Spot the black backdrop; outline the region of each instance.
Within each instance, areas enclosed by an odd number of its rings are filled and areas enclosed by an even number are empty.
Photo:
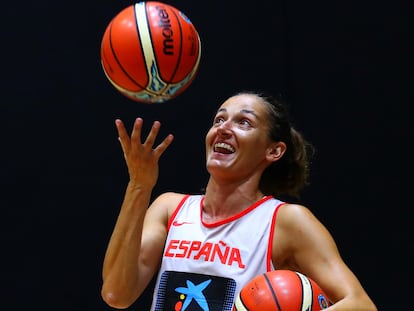
[[[311,184],[303,193],[302,203],[310,207],[332,233],[344,258],[381,310],[402,309],[408,304],[413,257],[409,251],[412,246],[409,211],[411,206],[413,126],[411,122],[412,38],[408,9],[398,2],[354,1],[245,1],[165,1],[183,11],[197,27],[202,41],[202,59],[199,74],[189,89],[178,98],[164,104],[148,105],[135,103],[120,95],[107,81],[100,66],[99,44],[106,25],[120,10],[134,2],[127,1],[76,1],[62,2],[48,1],[3,4],[1,35],[2,48],[1,151],[1,237],[0,310],[26,310],[31,307],[46,310],[111,310],[100,299],[101,267],[105,248],[115,222],[127,180],[126,168],[116,137],[114,119],[120,117],[130,126],[137,116],[143,116],[146,125],[157,119],[163,123],[161,136],[172,131],[177,138],[161,160],[160,176],[154,195],[167,190],[197,193],[207,180],[204,164],[204,136],[219,102],[235,92],[246,89],[263,90],[282,95],[289,103],[296,125],[318,149],[312,165]],[[148,296],[144,296],[130,310],[145,310]]]

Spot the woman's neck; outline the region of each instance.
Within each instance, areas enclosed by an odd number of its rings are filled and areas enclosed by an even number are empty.
[[[248,182],[240,184],[235,184],[227,182],[223,183],[219,183],[213,179],[210,179],[206,188],[203,209],[203,219],[208,222],[213,222],[228,218],[239,213],[252,205],[263,197],[263,193],[258,189],[257,185],[253,185]]]

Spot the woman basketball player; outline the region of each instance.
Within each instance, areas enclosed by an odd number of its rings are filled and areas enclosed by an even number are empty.
[[[377,311],[376,307],[354,274],[344,262],[331,235],[318,219],[305,206],[283,202],[279,198],[284,195],[296,196],[307,183],[308,171],[308,152],[310,146],[299,132],[292,128],[285,105],[269,97],[251,92],[243,92],[229,98],[219,107],[212,125],[205,138],[206,152],[206,166],[210,176],[204,193],[199,195],[189,195],[171,192],[162,194],[150,204],[152,190],[157,182],[159,158],[173,141],[173,135],[168,135],[159,145],[153,146],[161,125],[155,121],[145,141],[141,140],[143,120],[137,117],[130,137],[120,119],[115,121],[129,174],[129,181],[119,215],[108,246],[103,265],[102,297],[107,304],[116,308],[125,308],[133,304],[157,273],[151,310],[202,310],[219,311],[232,310],[234,299],[244,284],[258,274],[277,269],[286,269],[298,271],[312,278],[328,296],[332,304],[327,310],[362,310]]]

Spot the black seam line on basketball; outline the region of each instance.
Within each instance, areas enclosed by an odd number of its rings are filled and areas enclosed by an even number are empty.
[[[247,310],[247,307],[243,299],[242,295],[239,295],[240,301],[245,309]]]
[[[127,90],[133,92],[138,92],[145,88],[145,87],[141,85],[131,77],[122,65],[118,58],[113,45],[112,40],[112,29],[113,23],[111,23],[109,31],[109,37],[110,47],[115,60],[124,74],[136,85],[140,88],[142,89],[140,90]],[[121,88],[125,89],[127,88],[123,87]]]
[[[275,292],[274,291],[270,281],[267,275],[266,274],[265,272],[263,275],[268,285],[271,290],[272,295],[276,304],[278,308],[278,310],[282,311],[281,307],[278,300]]]
[[[183,33],[180,19],[179,17],[173,9],[173,13],[175,17],[178,22],[179,30],[179,36],[180,38],[179,43],[180,41],[179,48],[178,58],[176,64],[176,65],[172,74],[172,75],[169,80],[169,83],[173,83],[171,81],[173,80],[178,70],[178,68],[181,62],[182,54],[183,37]]]
[[[301,294],[301,305],[300,303],[301,309],[302,309],[304,301],[304,287],[301,277],[296,273],[295,273],[298,279],[302,289]]]
[[[311,290],[311,310],[314,302],[314,300],[313,302],[314,298],[314,289],[312,285],[311,281],[309,278],[309,282]]]

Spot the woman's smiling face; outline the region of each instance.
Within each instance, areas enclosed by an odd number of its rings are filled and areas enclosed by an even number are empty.
[[[224,102],[218,110],[211,127],[206,136],[206,146],[207,168],[210,174],[217,173],[222,171],[226,174],[232,172],[232,176],[248,175],[260,168],[260,174],[269,163],[266,160],[266,152],[271,142],[268,133],[269,129],[268,122],[268,108],[261,98],[251,94],[242,94],[231,97]]]

